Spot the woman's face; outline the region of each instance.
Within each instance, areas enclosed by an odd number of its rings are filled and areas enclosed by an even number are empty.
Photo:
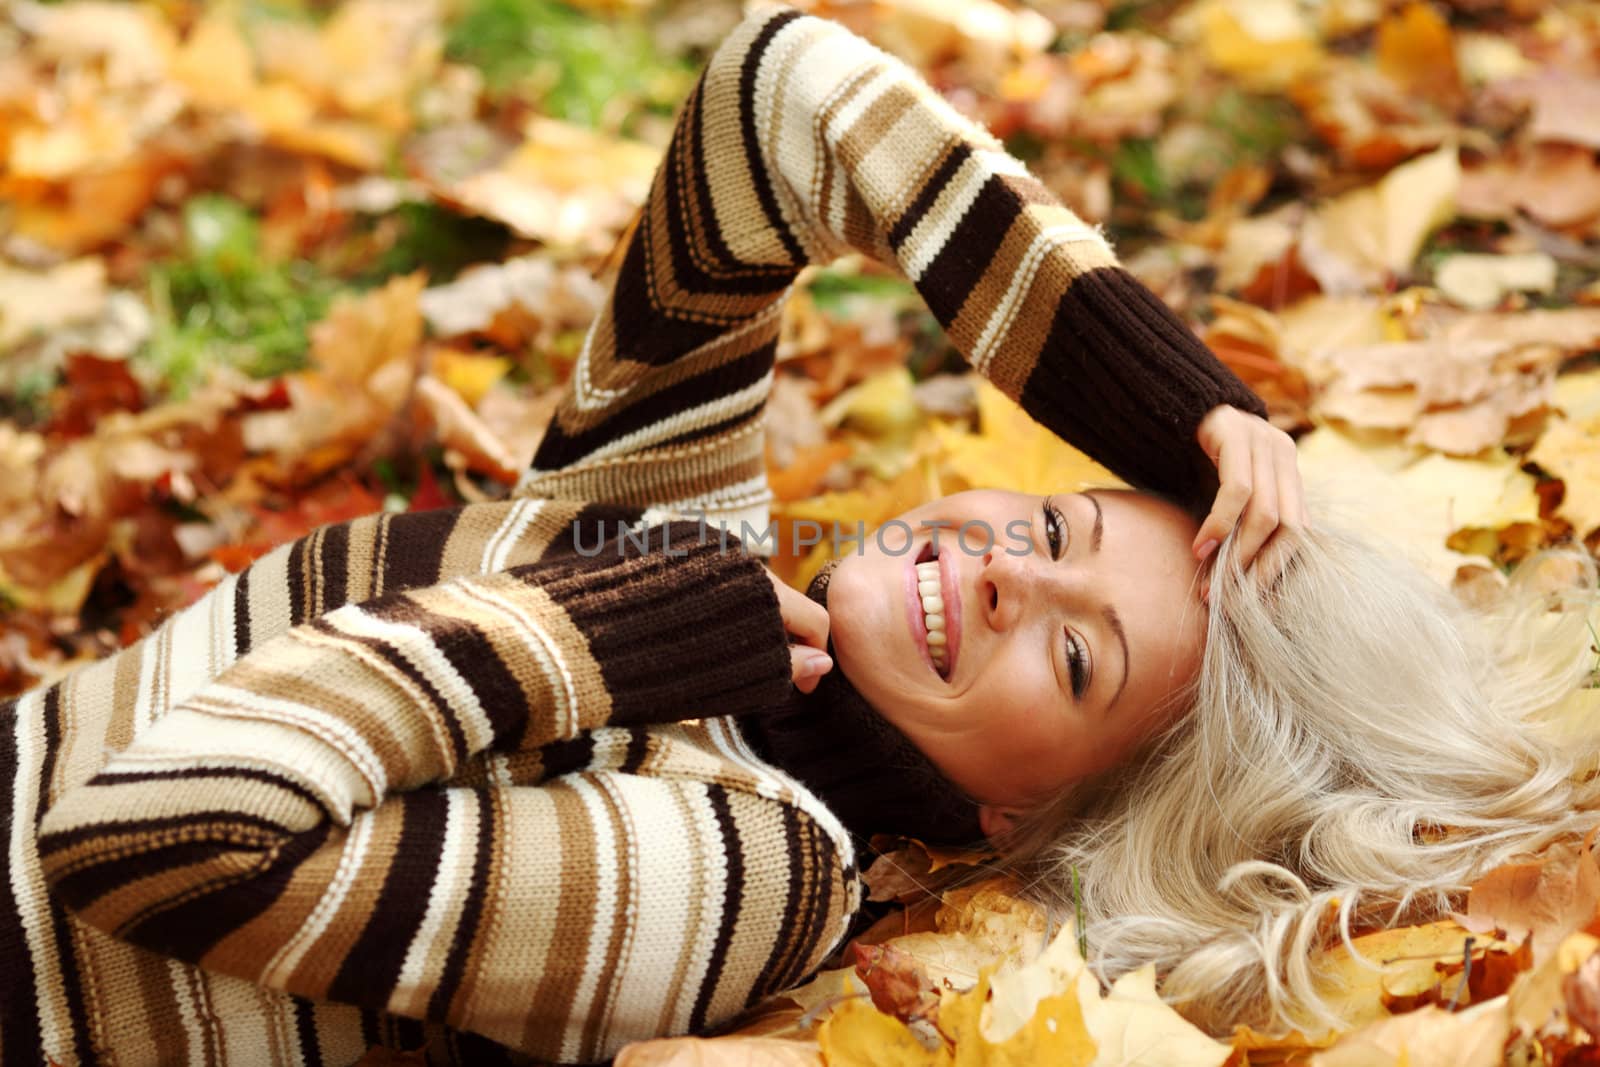
[[[1015,815],[1076,780],[1110,767],[1170,720],[1162,702],[1193,679],[1201,659],[1206,623],[1191,545],[1197,526],[1181,509],[1140,493],[1101,490],[1046,498],[1001,490],[979,490],[948,496],[899,516],[845,555],[829,582],[830,631],[839,668],[868,702],[911,739],[949,778],[987,809],[984,830],[993,836]]]

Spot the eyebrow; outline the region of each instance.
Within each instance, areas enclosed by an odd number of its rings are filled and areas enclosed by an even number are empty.
[[[1129,662],[1128,645],[1125,631],[1119,616],[1113,607],[1108,605],[1103,608],[1103,617],[1121,646],[1123,665],[1122,679],[1113,697],[1107,706],[1108,711],[1115,706],[1126,687],[1131,671]],[[1091,491],[1083,494],[1091,502],[1096,512],[1091,534],[1091,553],[1097,553],[1100,549],[1103,532],[1103,509]]]

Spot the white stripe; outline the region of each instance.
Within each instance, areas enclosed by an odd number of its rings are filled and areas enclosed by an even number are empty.
[[[607,1010],[598,1035],[600,1049],[615,1047],[606,1037],[620,1026],[624,1035],[656,1036],[633,1028],[627,1006],[618,1003],[629,977],[643,978],[659,999],[661,974],[656,973],[656,960],[635,961],[634,946],[640,942],[640,929],[646,919],[655,920],[666,910],[665,898],[673,895],[670,890],[664,891],[661,883],[646,878],[641,866],[640,841],[649,843],[643,851],[656,859],[670,850],[668,846],[680,828],[674,824],[652,832],[643,832],[638,816],[641,812],[670,810],[671,801],[653,789],[630,805],[628,795],[646,792],[645,787],[662,785],[629,775],[606,773],[595,775],[591,781],[611,798],[622,829],[623,867],[627,874],[628,897],[620,903],[625,926],[617,951],[616,971],[608,977]],[[646,949],[662,942],[654,938],[643,939]],[[648,905],[640,899],[646,886],[650,894]],[[681,869],[688,857],[681,857],[672,866]],[[591,943],[591,956],[600,947]],[[596,969],[597,990],[601,975]],[[607,954],[602,947],[601,965]],[[665,942],[676,945],[678,938]],[[679,922],[668,934],[681,927]]]
[[[583,1023],[593,1011],[601,973],[608,954],[617,895],[618,872],[612,860],[617,850],[610,817],[597,787],[584,776],[575,775],[564,779],[581,802],[588,821],[596,860],[593,872],[592,912],[586,922],[582,917],[578,921],[589,931],[584,964],[571,1006],[569,1020],[561,1049],[561,1060],[580,1060]]]
[[[159,647],[163,631],[158,631],[141,642],[138,647],[139,671],[131,725],[131,734],[135,737],[157,717],[156,701],[159,667]]]
[[[27,953],[34,969],[36,1008],[46,1055],[59,1063],[78,1063],[65,993],[65,983],[55,951],[48,893],[34,836],[40,772],[44,753],[43,689],[19,697],[13,708],[12,723],[18,769],[11,784],[13,812],[8,847],[11,892],[23,927]],[[16,961],[0,961],[0,966],[15,967]],[[87,1057],[90,1050],[77,1050]]]
[[[641,379],[636,379],[617,389],[600,387],[593,379],[592,357],[592,344],[596,330],[592,328],[585,336],[571,380],[572,389],[569,395],[576,409],[582,412],[602,410],[629,394]],[[747,321],[674,359],[675,364],[683,366],[698,359],[706,350],[715,346],[726,346],[748,333],[765,328],[768,319],[780,315],[784,301],[781,296]]]
[[[729,754],[733,761],[747,767],[761,779],[773,778],[783,783],[789,796],[783,798],[810,816],[819,827],[832,838],[838,852],[841,866],[853,865],[855,859],[851,837],[835,814],[808,788],[784,771],[761,760],[749,746],[732,716],[705,720],[718,750]],[[764,782],[758,789],[759,795],[768,796]]]
[[[442,945],[453,938],[461,917],[477,857],[480,812],[473,792],[457,789],[445,789],[446,815],[439,860],[424,916],[410,944],[396,984],[391,992],[387,1006],[389,1011],[414,1016],[422,1015],[428,997],[440,979],[448,954]]]
[[[950,238],[955,228],[971,208],[987,182],[996,175],[1027,177],[1027,170],[1006,154],[978,150],[965,161],[936,199],[935,203],[918,222],[902,246],[900,260],[907,277],[914,282],[920,281],[923,275]]]
[[[539,667],[548,679],[559,679],[561,684],[554,688],[559,706],[548,710],[556,726],[556,737],[573,738],[580,732],[579,709],[575,683],[561,647],[544,629],[539,620],[527,611],[523,599],[500,589],[461,585],[453,591],[484,606],[498,610],[504,617],[519,626],[525,636],[524,645],[537,659]],[[531,716],[543,709],[530,709]],[[480,747],[489,747],[487,738]],[[490,729],[486,718],[483,728]]]
[[[301,926],[278,951],[263,966],[259,980],[260,984],[280,990],[284,988],[309,951],[327,930],[342,907],[364,863],[371,844],[373,814],[366,811],[353,820],[337,867],[317,904]]]
[[[701,850],[706,858],[703,891],[699,902],[702,909],[700,922],[691,932],[693,939],[684,949],[689,961],[681,998],[675,1009],[673,1021],[678,1032],[687,1032],[695,1004],[706,982],[718,982],[721,976],[708,973],[718,934],[723,922],[725,902],[730,895],[727,844],[710,800],[709,783],[695,782],[684,794],[693,814],[693,834],[701,843]],[[708,1003],[714,1002],[716,990],[712,989]]]
[[[336,628],[351,635],[374,638],[399,654],[422,674],[445,701],[447,708],[441,709],[391,664],[373,655],[367,661],[387,677],[417,694],[414,709],[431,729],[439,758],[447,773],[454,773],[456,757],[443,716],[453,716],[463,731],[469,752],[481,751],[492,739],[492,730],[487,713],[470,685],[438,647],[432,636],[417,626],[390,621],[364,611],[356,604],[328,614],[325,619]],[[439,595],[448,595],[460,589],[459,583],[448,582],[435,588]]]
[[[185,964],[169,958],[166,962],[173,995],[185,1033],[184,1045],[188,1055],[185,1062],[193,1067],[205,1067],[208,1048],[200,1018],[200,1007],[190,990],[190,970]]]
[[[1094,228],[1081,222],[1074,224],[1060,224],[1048,227],[1035,236],[1019,262],[1004,297],[993,310],[973,348],[973,366],[982,373],[986,373],[994,352],[1005,343],[1025,295],[1029,290],[1040,266],[1052,250],[1070,243],[1092,242],[1104,247],[1103,240]]]
[[[199,714],[221,719],[249,721],[259,720],[291,726],[325,742],[346,759],[366,783],[374,798],[381,798],[388,789],[387,770],[366,737],[350,723],[317,707],[261,694],[219,682],[186,703],[186,707]],[[171,759],[171,751],[161,749],[145,752],[135,748],[119,754],[118,759],[125,764],[149,762],[159,764]],[[312,790],[337,811],[344,805],[333,803],[320,782]],[[266,766],[293,774],[296,768],[275,766],[266,752]],[[183,751],[179,759],[195,759],[197,754]],[[230,754],[228,759],[245,758],[245,753]],[[294,775],[305,782],[304,772]]]
[[[533,520],[542,512],[547,502],[539,499],[525,499],[516,502],[510,509],[486,545],[481,570],[486,573],[505,570],[510,553]]]
[[[742,410],[756,416],[769,394],[774,375],[770,368],[757,381],[739,390],[710,398],[706,402],[685,408],[672,415],[653,422],[630,433],[609,441],[574,462],[586,463],[639,451],[651,445],[726,419]]]

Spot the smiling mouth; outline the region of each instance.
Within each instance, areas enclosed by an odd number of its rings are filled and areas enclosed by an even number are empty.
[[[953,559],[942,557],[931,541],[915,557],[908,580],[915,585],[907,590],[911,595],[913,617],[921,624],[920,635],[934,671],[945,681],[950,679],[955,660],[959,633],[960,605]]]

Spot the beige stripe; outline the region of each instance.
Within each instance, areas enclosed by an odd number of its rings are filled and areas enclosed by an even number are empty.
[[[248,598],[250,640],[247,647],[253,649],[288,629],[291,623],[288,572],[287,564],[292,545],[285,545],[273,550],[249,567]]]
[[[302,967],[291,975],[296,987],[314,996],[326,989],[353,940],[337,922],[331,925],[325,941],[316,942],[318,951],[307,954],[299,949],[301,940],[315,935],[307,928],[334,906],[327,901],[347,863],[359,858],[376,869],[365,877],[382,882],[384,852],[374,849],[366,856],[348,856],[351,831],[336,828],[324,843],[298,865],[272,906],[218,940],[203,960],[208,968],[283,991],[288,982],[270,981],[269,971],[290,952],[301,952]],[[292,1044],[293,1026],[292,1015],[285,1019]],[[371,898],[358,902],[370,905],[375,898],[375,890]]]
[[[1025,209],[1019,209],[1011,221],[995,255],[990,259],[955,318],[945,330],[951,342],[964,353],[974,353],[980,333],[1004,304],[1009,290],[1028,287],[1037,273],[1038,259],[1033,262],[1034,269],[1027,269],[1027,253],[1040,237],[1041,221]],[[1076,230],[1086,229],[1082,223],[1073,218]]]
[[[370,596],[374,598],[384,595],[387,591],[384,583],[392,515],[383,512],[378,518],[375,531],[375,542],[372,566],[369,582],[371,589]]]
[[[492,503],[472,505],[458,513],[440,549],[440,582],[455,577],[482,573],[485,550],[514,506],[513,502],[500,501]]]
[[[543,1004],[533,986],[549,971],[562,967],[557,952],[570,952],[573,931],[556,929],[559,897],[568,892],[563,883],[581,869],[570,866],[557,829],[558,817],[554,790],[524,788],[505,791],[502,852],[516,860],[489,900],[496,914],[494,936],[480,940],[473,948],[473,994],[467,1002],[462,1024],[500,1042],[523,1048],[549,1047],[543,1039],[549,1019],[537,1017],[531,1006]],[[529,961],[542,961],[538,968],[530,968]]]
[[[585,1059],[597,1058],[635,1036],[625,1030],[622,1041],[612,1041],[612,1028],[624,982],[634,964],[633,949],[641,901],[639,846],[653,849],[663,847],[669,839],[654,834],[641,836],[628,810],[628,799],[613,773],[584,776],[595,786],[598,801],[596,822],[606,818],[613,855],[609,870],[616,875],[609,926],[611,932],[596,983],[596,1007],[588,1012],[590,1024],[587,1029]],[[653,794],[650,799],[659,803],[660,797]],[[624,1018],[624,1027],[633,1020]],[[641,784],[634,778],[630,784]]]
[[[134,736],[135,708],[138,702],[139,682],[142,653],[150,640],[147,636],[138,643],[114,657],[111,704],[109,717],[101,720],[107,723],[103,742],[109,749],[120,750],[130,744]],[[89,694],[98,689],[97,685],[82,690],[83,697],[78,696],[78,687],[74,686],[74,699],[91,699]],[[86,676],[99,681],[97,669],[96,674]]]
[[[274,916],[274,939],[257,942],[262,946],[279,945],[278,950],[260,966],[259,980],[262,984],[281,989],[302,989],[295,973],[334,921],[352,887],[359,883],[362,873],[367,867],[372,838],[371,813],[364,812],[354,820],[348,831],[336,830],[317,852],[318,859],[324,853],[337,856],[338,866],[331,874],[324,877],[325,888],[315,906],[300,924],[290,925]]]
[[[319,1003],[313,1008],[315,1025],[325,1064],[332,1065],[357,1063],[368,1051],[368,1047],[362,1036],[360,1009],[349,1005],[326,1003]]]
[[[996,345],[986,367],[986,376],[1009,395],[1018,395],[1042,358],[1061,358],[1043,356],[1043,348],[1049,337],[1059,306],[1074,278],[1090,270],[1114,265],[1115,259],[1107,246],[1086,242],[1058,250],[1034,272],[1025,291],[1020,293],[1015,302],[1016,311],[1002,343]]]
[[[374,589],[374,570],[379,551],[379,541],[387,512],[380,512],[374,515],[362,517],[352,521],[348,525],[345,603],[358,603],[376,596]]]

